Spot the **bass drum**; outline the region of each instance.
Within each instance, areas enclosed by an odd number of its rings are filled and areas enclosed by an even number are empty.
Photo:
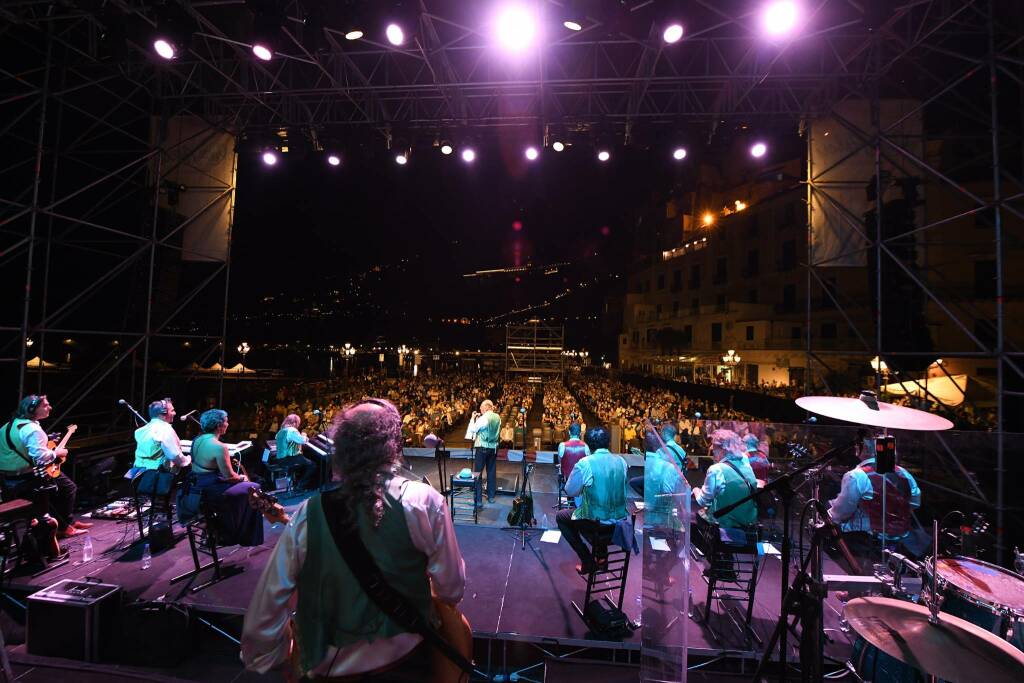
[[[1020,625],[1024,615],[1024,577],[996,565],[969,557],[956,556],[940,558],[936,561],[939,589],[943,596],[942,611],[964,619],[1000,637],[1009,640],[1016,648],[1024,650],[1024,628]],[[932,566],[931,561],[926,561],[925,566],[930,581]]]
[[[850,661],[861,680],[879,683],[927,683],[929,677],[919,670],[894,658],[870,644],[863,637],[857,636]]]

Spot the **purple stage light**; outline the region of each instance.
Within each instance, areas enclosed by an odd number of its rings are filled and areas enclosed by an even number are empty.
[[[335,167],[340,165],[341,161],[339,156],[335,154],[330,154],[327,158],[328,164]]]
[[[269,47],[261,43],[254,43],[252,46],[252,52],[257,58],[263,61],[271,61],[273,54]]]
[[[278,159],[277,154],[273,151],[267,150],[262,155],[262,160],[265,165],[272,166],[276,164]]]
[[[391,23],[386,28],[385,33],[388,41],[395,46],[399,46],[403,44],[405,40],[404,30],[397,24]]]
[[[663,39],[666,43],[673,44],[679,41],[683,37],[684,29],[682,25],[678,23],[672,23],[665,28],[663,34]]]
[[[763,32],[771,37],[776,38],[785,36],[793,32],[796,28],[801,14],[799,4],[794,0],[774,0],[764,7],[761,18]]]
[[[524,153],[528,160],[533,161],[537,159],[539,155],[539,152],[536,147],[531,146],[527,147]]]
[[[751,146],[750,151],[751,156],[755,158],[761,158],[765,155],[767,151],[767,147],[765,143],[762,142],[758,142]]]
[[[169,60],[174,58],[177,52],[173,44],[169,41],[163,38],[158,38],[153,43],[153,47],[157,54],[164,59]]]

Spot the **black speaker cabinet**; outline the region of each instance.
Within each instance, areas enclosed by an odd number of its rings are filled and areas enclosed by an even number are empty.
[[[121,600],[121,587],[116,585],[72,580],[63,580],[28,597],[26,645],[28,652],[33,655],[52,656],[91,662],[99,661],[105,643],[109,643],[116,635],[115,631]]]

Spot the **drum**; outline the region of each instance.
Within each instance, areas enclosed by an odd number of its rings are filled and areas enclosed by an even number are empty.
[[[863,637],[857,636],[854,644],[850,662],[862,680],[880,683],[925,683],[929,677],[919,670],[894,658],[870,644]]]
[[[942,604],[942,611],[958,616],[1011,642],[1020,649],[1024,649],[1020,623],[1024,616],[1024,577],[996,565],[972,558],[956,556],[937,559],[938,589],[945,598]],[[926,566],[930,581],[932,563],[928,560]]]

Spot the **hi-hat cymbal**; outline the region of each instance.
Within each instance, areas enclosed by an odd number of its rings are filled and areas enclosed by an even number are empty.
[[[797,405],[810,412],[829,417],[859,424],[895,429],[929,431],[937,431],[951,429],[954,424],[946,418],[916,409],[880,402],[874,402],[878,409],[871,408],[871,401],[866,402],[859,398],[854,398],[827,396],[808,396],[796,399]]]
[[[997,636],[967,621],[943,612],[939,614],[939,623],[929,623],[929,611],[927,607],[908,602],[883,597],[867,597],[853,599],[845,606],[844,617],[851,627],[868,642],[892,657],[943,680],[952,681],[985,681],[989,683],[1020,683],[1024,678],[1024,653]]]

